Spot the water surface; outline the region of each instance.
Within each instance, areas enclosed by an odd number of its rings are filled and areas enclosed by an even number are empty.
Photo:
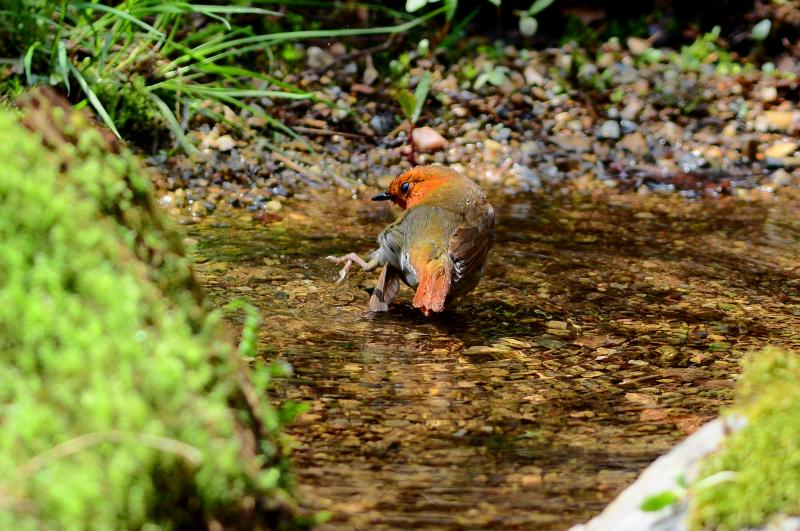
[[[471,528],[563,529],[596,513],[654,459],[729,403],[742,354],[769,344],[800,347],[800,201],[787,195],[748,202],[728,197],[689,202],[676,197],[626,195],[591,198],[579,195],[497,197],[492,201],[498,214],[497,238],[484,281],[451,312],[429,319],[410,307],[412,291],[404,287],[393,311],[381,315],[367,312],[368,292],[378,275],[354,269],[346,283],[334,285],[338,266],[324,260],[325,255],[371,251],[376,234],[398,214],[389,206],[330,193],[286,206],[277,219],[212,219],[186,228],[197,242],[198,275],[217,304],[242,296],[263,310],[261,347],[267,357],[282,357],[294,365],[295,376],[279,384],[279,397],[311,402],[311,409],[290,428],[299,443],[294,456],[299,495],[308,509],[333,511],[327,529]]]

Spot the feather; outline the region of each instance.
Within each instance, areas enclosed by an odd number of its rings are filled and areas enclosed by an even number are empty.
[[[369,310],[377,312],[388,311],[389,304],[391,304],[399,291],[400,285],[400,273],[389,264],[387,262],[382,271],[377,284],[374,289],[369,302]]]
[[[413,306],[420,309],[427,316],[434,312],[440,312],[444,310],[446,298],[449,292],[453,266],[452,262],[445,254],[429,262],[418,269],[418,275],[419,281],[413,301]]]
[[[448,252],[454,263],[454,284],[460,283],[463,279],[468,278],[479,272],[484,265],[489,251],[492,245],[494,237],[494,228],[493,223],[486,227],[469,227],[463,226],[456,229],[449,241]]]

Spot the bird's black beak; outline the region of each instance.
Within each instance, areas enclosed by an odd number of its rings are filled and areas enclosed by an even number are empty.
[[[393,198],[392,197],[389,192],[383,192],[371,198],[374,201],[381,201],[390,200]]]

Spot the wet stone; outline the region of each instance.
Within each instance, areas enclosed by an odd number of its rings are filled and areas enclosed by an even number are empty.
[[[608,120],[603,122],[598,131],[597,134],[599,138],[610,139],[618,139],[621,135],[621,130],[619,122],[615,120]]]

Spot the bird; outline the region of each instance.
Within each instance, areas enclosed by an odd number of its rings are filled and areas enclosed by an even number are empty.
[[[416,291],[411,304],[427,317],[445,310],[446,305],[475,288],[484,272],[488,255],[494,239],[495,214],[483,191],[477,184],[454,169],[440,165],[425,165],[415,167],[394,178],[388,189],[372,198],[375,202],[389,200],[404,209],[401,215],[381,232],[377,238],[378,248],[365,260],[355,253],[326,257],[337,263],[344,263],[336,284],[343,282],[354,262],[367,272],[382,266],[380,275],[369,302],[369,310],[377,312],[387,311],[399,292],[401,281]]]

